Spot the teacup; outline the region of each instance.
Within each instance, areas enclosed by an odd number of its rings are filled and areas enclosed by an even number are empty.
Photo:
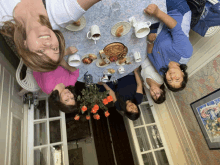
[[[68,64],[71,66],[75,67],[79,66],[81,62],[80,57],[79,55],[75,54],[74,55],[70,55],[68,59]]]
[[[92,27],[91,25],[91,28],[89,32],[87,34],[87,38],[89,39],[93,39],[95,42],[96,44],[96,41],[100,39],[101,35],[99,27],[97,25],[93,25]]]
[[[149,34],[150,30],[151,22],[149,21],[147,22],[139,22],[134,25],[135,29],[135,34],[137,38],[141,38],[145,37]]]
[[[134,58],[136,62],[141,62],[142,59],[141,58],[140,52],[135,52],[134,54]]]
[[[125,70],[123,66],[121,66],[118,68],[118,72],[121,74],[125,73]]]
[[[104,76],[100,78],[100,81],[103,82],[109,82],[108,76],[106,75],[102,75]]]

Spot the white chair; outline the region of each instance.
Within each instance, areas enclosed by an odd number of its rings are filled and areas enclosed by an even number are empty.
[[[27,68],[26,73],[26,77],[22,80],[20,79],[20,75],[23,64],[24,64],[21,58],[20,57],[20,62],[18,67],[16,71],[16,78],[19,85],[24,89],[31,92],[36,92],[40,90],[40,88],[37,83],[34,77],[33,76],[33,70],[28,67]]]

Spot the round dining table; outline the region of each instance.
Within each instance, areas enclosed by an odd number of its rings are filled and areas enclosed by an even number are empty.
[[[98,67],[96,64],[96,60],[90,64],[84,64],[81,60],[81,64],[76,68],[79,68],[79,74],[78,81],[84,82],[84,75],[88,70],[88,74],[91,74],[93,78],[93,83],[98,83],[103,74],[103,71],[110,68],[114,69],[115,71],[110,80],[118,79],[127,75],[142,64],[147,57],[147,46],[146,37],[142,38],[137,38],[135,35],[133,26],[126,35],[120,37],[116,37],[111,34],[111,29],[116,23],[121,22],[129,22],[130,17],[134,16],[137,22],[145,22],[149,21],[153,24],[159,22],[159,20],[152,16],[147,15],[143,11],[148,5],[152,4],[156,4],[163,12],[167,13],[166,0],[103,0],[91,7],[84,15],[86,22],[86,26],[82,30],[78,31],[72,31],[65,29],[61,29],[65,39],[66,47],[74,46],[79,50],[76,54],[82,57],[87,54],[95,54],[100,59],[99,51],[104,49],[105,46],[111,43],[116,42],[120,42],[124,44],[128,49],[127,56],[131,56],[132,64],[123,65],[125,71],[122,75],[118,71],[119,66],[115,62],[111,62],[111,64],[105,67]],[[96,43],[92,40],[87,38],[87,33],[89,32],[92,25],[98,25],[101,33],[101,37]],[[140,52],[142,60],[141,62],[135,62],[133,56],[134,52]],[[160,23],[157,33],[161,31],[163,25],[164,24]],[[64,56],[65,59],[67,62],[68,56]]]

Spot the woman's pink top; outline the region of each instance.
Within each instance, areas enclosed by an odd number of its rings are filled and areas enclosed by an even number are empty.
[[[78,77],[79,77],[79,69],[75,70],[77,71],[71,72],[69,71],[60,66],[58,66],[56,70],[48,72],[33,72],[33,76],[34,76],[39,86],[42,90],[44,92],[47,94],[50,94],[53,90],[57,84],[62,83],[66,86],[72,85],[73,86],[74,86],[76,82]]]

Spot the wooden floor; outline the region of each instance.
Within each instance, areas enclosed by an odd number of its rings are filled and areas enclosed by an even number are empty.
[[[188,64],[188,69],[189,77],[191,76],[204,66],[206,64],[220,54],[220,31],[217,32],[217,33],[210,37],[203,37],[191,30],[189,36],[190,36],[189,39],[191,43],[193,46],[193,55],[190,60]]]

